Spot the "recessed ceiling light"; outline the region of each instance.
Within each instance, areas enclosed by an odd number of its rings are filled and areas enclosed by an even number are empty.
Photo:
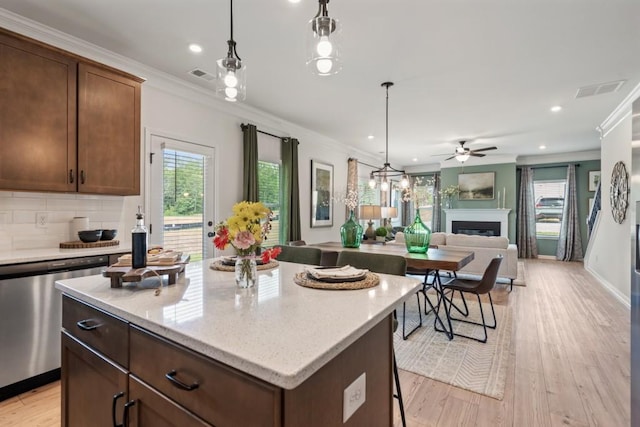
[[[417,162],[418,160],[418,158],[413,158],[413,160],[412,158],[413,162]]]
[[[546,146],[544,145],[540,145],[539,148],[541,150],[545,150],[546,148]]]
[[[368,135],[368,137],[367,137],[369,140],[374,139],[374,136],[372,135]]]
[[[549,109],[553,112],[558,112],[562,110],[562,107],[557,105],[550,108],[552,109]]]
[[[200,45],[196,44],[190,44],[189,46],[189,50],[194,53],[201,53],[203,49],[202,48]]]
[[[299,0],[287,0],[291,3],[295,3],[293,4],[298,3],[301,1]]]

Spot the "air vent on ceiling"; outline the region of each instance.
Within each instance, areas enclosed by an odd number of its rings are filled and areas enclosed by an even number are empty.
[[[580,98],[614,92],[620,89],[620,88],[625,82],[625,80],[616,81],[598,84],[586,86],[579,88],[576,95],[576,98]]]
[[[208,81],[216,80],[215,79],[215,75],[198,68],[195,69],[190,71],[189,74],[190,74],[196,77],[204,79]]]

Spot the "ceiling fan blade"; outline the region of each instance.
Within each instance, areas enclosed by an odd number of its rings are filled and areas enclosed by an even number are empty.
[[[497,149],[498,148],[494,146],[492,147],[488,147],[484,148],[476,149],[471,150],[471,152],[479,152],[493,150]]]
[[[450,160],[456,157],[456,155],[449,157],[445,159],[445,161]]]
[[[431,155],[431,157],[435,157],[448,156],[452,154],[449,153],[445,153],[447,154],[437,154]]]
[[[471,156],[478,157],[483,157],[487,155],[485,154],[479,154],[473,151],[469,152],[471,153],[467,153]]]

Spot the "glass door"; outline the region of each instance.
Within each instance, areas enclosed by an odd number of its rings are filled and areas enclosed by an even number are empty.
[[[160,245],[167,249],[171,249],[190,254],[192,262],[215,256],[211,235],[214,231],[214,190],[214,148],[151,134],[151,172],[149,188],[151,209],[149,245]]]

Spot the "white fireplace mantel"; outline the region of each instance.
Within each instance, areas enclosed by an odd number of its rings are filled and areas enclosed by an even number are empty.
[[[500,222],[500,230],[501,236],[508,237],[508,216],[511,209],[444,209],[446,216],[446,233],[452,233],[452,221],[481,221]]]

